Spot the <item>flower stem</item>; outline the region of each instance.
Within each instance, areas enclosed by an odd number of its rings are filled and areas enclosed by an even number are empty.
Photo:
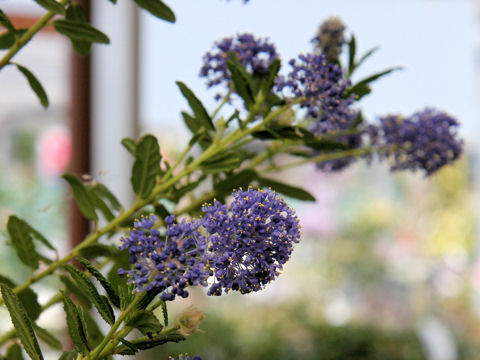
[[[0,60],[0,70],[4,67],[10,63],[10,61],[37,33],[47,25],[51,18],[52,18],[57,14],[52,11],[48,11],[45,15],[41,17],[38,21],[23,34]],[[60,5],[65,6],[71,0],[60,0],[59,3]]]

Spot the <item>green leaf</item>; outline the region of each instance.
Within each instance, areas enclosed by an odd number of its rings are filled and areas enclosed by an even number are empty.
[[[57,14],[65,15],[65,10],[62,4],[61,4],[54,0],[33,0],[42,7]]]
[[[76,359],[78,355],[77,351],[73,350],[72,351],[64,352],[62,354],[59,359],[60,360],[74,360]]]
[[[264,140],[281,139],[287,139],[300,140],[313,139],[314,135],[309,131],[305,129],[300,127],[277,125],[273,125],[268,127],[264,130],[257,131],[251,134],[256,138]]]
[[[55,247],[39,232],[30,225],[25,221],[19,218],[17,218],[17,220],[26,231],[35,239],[39,241],[47,247],[52,250],[56,251]]]
[[[16,330],[17,335],[22,343],[27,354],[34,360],[44,360],[30,320],[22,304],[17,296],[10,287],[3,283],[0,283],[2,297],[9,312],[13,324]]]
[[[101,198],[90,188],[88,188],[88,194],[94,207],[98,209],[103,215],[105,219],[109,222],[115,218],[114,214],[112,212],[102,198]]]
[[[119,339],[122,344],[123,344],[131,351],[130,355],[134,355],[137,351],[137,350],[134,345],[134,344],[130,342],[125,339],[120,337]]]
[[[62,177],[68,182],[71,188],[72,192],[77,204],[78,208],[87,219],[96,221],[98,218],[95,212],[95,208],[91,199],[85,187],[80,179],[75,175],[71,173],[65,173]]]
[[[203,171],[208,174],[212,174],[231,171],[238,168],[241,164],[243,160],[243,157],[241,153],[237,151],[226,151],[222,153],[212,157],[206,161],[202,162],[201,165]]]
[[[357,84],[364,84],[362,83],[368,84],[377,80],[382,77],[387,75],[395,71],[404,69],[402,68],[404,67],[396,66],[398,67],[393,67],[383,71],[370,76],[364,79],[360,80]]]
[[[147,307],[155,298],[160,292],[160,291],[155,289],[150,291],[149,291],[144,295],[139,303],[138,302],[137,309],[139,310],[143,310],[147,308]]]
[[[15,37],[14,33],[9,31],[6,31],[0,34],[0,50],[5,50],[10,48],[15,42]]]
[[[24,358],[22,352],[21,346],[17,343],[14,343],[8,348],[6,356],[6,360],[23,360]]]
[[[195,137],[199,137],[197,139],[201,147],[204,149],[208,148],[213,141],[207,131],[205,127],[200,124],[195,118],[184,112],[180,112],[186,125]]]
[[[236,91],[239,96],[243,99],[245,104],[245,108],[248,110],[252,107],[255,102],[254,95],[254,88],[251,77],[246,71],[242,64],[238,60],[233,53],[230,53],[230,58],[227,62],[227,67],[231,74],[232,81]]]
[[[84,321],[81,317],[81,313],[79,307],[75,305],[68,295],[63,292],[62,291],[64,309],[66,314],[67,324],[70,336],[71,339],[75,347],[75,350],[85,355],[89,350],[84,322]]]
[[[159,0],[134,0],[137,5],[151,13],[153,15],[159,18],[167,21],[173,23],[176,21],[175,15],[171,9],[165,4]]]
[[[123,208],[119,201],[116,197],[104,184],[100,183],[95,183],[91,188],[99,197],[108,202],[110,207],[114,210],[119,211],[123,209]]]
[[[348,62],[348,73],[350,76],[353,72],[356,66],[355,64],[356,44],[356,40],[354,34],[353,36],[352,34],[351,39],[348,44],[349,53]]]
[[[250,169],[246,169],[236,173],[232,174],[228,176],[222,181],[216,184],[214,187],[217,192],[223,193],[227,194],[232,192],[233,189],[237,189],[240,187],[248,187],[253,180],[257,178],[257,174],[254,170]]]
[[[262,89],[265,95],[268,95],[274,86],[275,80],[281,67],[281,62],[279,58],[273,60],[269,67],[267,76],[265,81],[262,87]]]
[[[195,95],[192,90],[189,89],[183,82],[177,81],[176,83],[185,99],[186,99],[195,116],[195,121],[197,121],[199,125],[198,128],[204,126],[208,130],[214,130],[214,126],[212,120],[209,115],[205,108],[199,99]]]
[[[135,155],[136,159],[133,167],[131,180],[134,192],[142,198],[146,198],[150,195],[154,188],[156,183],[156,178],[160,173],[160,163],[161,159],[160,148],[156,137],[150,135],[146,135],[141,138],[136,148]]]
[[[53,24],[56,30],[60,33],[68,37],[72,40],[86,41],[88,42],[109,44],[110,42],[109,37],[99,30],[87,23],[82,21],[76,20],[55,20]]]
[[[28,287],[17,294],[17,295],[24,307],[30,319],[34,321],[38,318],[42,311],[40,304],[38,302],[38,297],[36,293],[32,289]],[[5,276],[0,274],[0,283],[3,283],[13,289],[17,286],[12,280]]]
[[[124,310],[128,307],[133,300],[134,295],[132,293],[132,289],[128,287],[124,286],[118,288],[119,292],[120,302],[120,308]]]
[[[24,75],[28,82],[31,88],[37,96],[41,104],[45,109],[49,106],[49,102],[48,97],[43,87],[39,81],[32,72],[31,72],[26,68],[25,67],[18,64],[15,64],[19,71]]]
[[[377,51],[381,48],[378,46],[373,48],[363,55],[355,65],[355,69],[359,67],[360,65]]]
[[[115,321],[113,310],[108,303],[102,298],[93,284],[88,277],[88,276],[78,269],[68,264],[65,264],[64,267],[70,274],[79,286],[86,290],[86,292],[90,299],[97,309],[102,318],[109,324],[112,325]]]
[[[7,230],[9,234],[11,239],[11,243],[15,249],[20,259],[24,264],[28,266],[34,270],[38,268],[39,262],[39,256],[35,249],[32,238],[28,230],[25,226],[25,223],[12,214],[9,218],[7,225]]]
[[[162,307],[162,311],[164,322],[164,326],[167,327],[169,322],[168,320],[168,316],[167,305],[165,301],[162,301],[161,305]]]
[[[175,333],[171,334],[167,334],[157,335],[151,338],[142,338],[134,340],[130,342],[136,349],[141,350],[146,350],[170,342],[175,342],[177,343],[185,340],[185,336],[178,334]],[[131,350],[125,346],[121,346],[116,348],[114,354],[121,354],[132,355]]]
[[[126,321],[126,325],[136,328],[143,334],[145,335],[149,334],[153,334],[162,331],[163,327],[159,321],[153,313],[153,312],[146,310],[141,310],[136,312]]]
[[[67,9],[66,14],[66,19],[69,20],[79,21],[88,24],[87,17],[83,9],[80,5],[75,4],[71,3]],[[71,39],[72,45],[75,51],[79,54],[83,56],[87,56],[90,52],[92,44],[90,41],[86,41],[78,40]]]
[[[98,325],[96,320],[92,317],[89,311],[84,311],[83,314],[85,322],[85,326],[88,340],[90,346],[95,347],[105,338],[105,336],[101,331]]]
[[[105,290],[110,300],[115,307],[120,307],[120,300],[118,295],[106,278],[87,260],[80,257],[76,259],[89,271],[92,276],[96,278]]]
[[[265,187],[270,187],[276,191],[283,194],[296,199],[307,201],[316,201],[315,197],[305,190],[294,186],[276,181],[276,180],[261,177],[258,179],[260,186]]]
[[[121,143],[127,150],[129,152],[133,155],[135,156],[135,150],[137,145],[134,139],[130,138],[123,138],[121,141]]]
[[[91,302],[84,289],[83,289],[78,286],[69,278],[64,276],[60,276],[60,279],[62,283],[64,283],[66,289],[68,293],[70,293],[74,294],[77,301],[87,308],[89,308],[92,306]]]
[[[353,86],[349,89],[347,90],[346,94],[348,95],[355,94],[358,100],[366,95],[368,95],[372,91],[369,85],[365,83],[358,83]]]
[[[113,257],[119,254],[119,251],[116,245],[108,245],[97,243],[96,244],[92,244],[80,249],[80,255],[86,258],[90,259],[100,257]]]
[[[34,328],[35,332],[40,340],[41,340],[46,344],[53,349],[60,350],[62,349],[62,345],[60,341],[53,335],[45,329],[42,328],[35,324],[34,323]]]
[[[16,30],[15,29],[8,16],[0,9],[0,24],[4,27],[10,32],[15,33]]]
[[[348,150],[352,147],[348,145],[341,142],[324,139],[319,140],[313,139],[315,140],[307,140],[304,144],[314,150],[321,151],[343,150]]]

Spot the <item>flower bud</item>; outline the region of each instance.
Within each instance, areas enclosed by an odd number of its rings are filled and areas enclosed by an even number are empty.
[[[181,313],[177,315],[174,321],[174,326],[178,328],[179,333],[185,336],[188,336],[196,332],[200,332],[202,331],[198,328],[205,317],[202,311],[196,308],[195,306],[191,305]]]

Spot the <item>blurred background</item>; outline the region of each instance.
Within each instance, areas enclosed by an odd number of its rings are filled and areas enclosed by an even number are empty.
[[[406,68],[374,84],[373,93],[360,104],[368,119],[391,112],[410,114],[429,105],[448,111],[462,122],[461,134],[466,140],[466,151],[461,160],[430,178],[412,174],[391,174],[384,165],[359,163],[338,174],[321,174],[311,166],[278,175],[292,184],[300,182],[318,198],[316,203],[290,201],[302,220],[303,238],[281,276],[263,292],[242,296],[231,294],[217,298],[207,298],[201,290],[172,306],[172,315],[193,303],[205,312],[204,333],[193,334],[188,341],[145,353],[145,358],[160,359],[183,352],[202,355],[205,359],[430,359],[435,360],[480,359],[480,159],[479,155],[480,125],[478,109],[480,68],[480,0],[347,0],[329,1],[307,0],[252,0],[245,6],[241,0],[186,0],[170,3],[177,16],[177,24],[165,24],[138,10],[133,2],[121,1],[115,7],[106,1],[81,1],[90,8],[92,23],[110,36],[111,46],[95,46],[91,57],[82,59],[73,54],[69,41],[47,27],[18,56],[17,61],[28,66],[44,84],[52,105],[44,111],[22,76],[8,66],[0,74],[0,236],[5,236],[6,221],[11,212],[22,216],[65,251],[89,230],[72,208],[60,175],[67,169],[90,176],[110,186],[126,206],[132,201],[129,183],[131,160],[119,142],[125,136],[135,137],[148,131],[158,135],[163,155],[174,158],[190,138],[179,115],[186,106],[174,80],[183,80],[212,109],[215,90],[207,91],[203,80],[198,78],[203,56],[217,39],[243,32],[251,32],[275,42],[284,64],[299,53],[311,51],[311,40],[321,22],[333,14],[342,18],[350,33],[355,33],[360,54],[379,44],[382,48],[356,75],[360,77],[396,64]],[[0,8],[14,18],[14,24],[33,24],[43,11],[31,0],[0,0]],[[16,271],[19,282],[26,278],[10,248],[0,244],[0,273]],[[54,307],[42,315],[40,323],[60,333],[61,307]],[[34,286],[43,302],[54,292],[46,281]]]

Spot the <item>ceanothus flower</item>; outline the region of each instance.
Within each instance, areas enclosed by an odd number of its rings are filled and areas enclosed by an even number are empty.
[[[300,54],[298,60],[292,59],[289,63],[292,69],[286,77],[281,77],[277,78],[276,86],[279,91],[287,90],[292,95],[293,99],[302,98],[301,107],[308,109],[308,115],[313,118],[318,122],[331,122],[333,127],[338,123],[345,122],[343,114],[354,101],[354,95],[345,98],[345,92],[351,83],[349,79],[344,77],[343,70],[338,66],[329,62],[324,54],[308,54],[306,55]]]
[[[180,354],[179,356],[178,354],[178,360],[202,360],[202,358],[201,357],[197,355],[193,356],[193,358],[185,354],[185,355]],[[175,358],[171,357],[169,357],[169,360],[175,360]]]
[[[221,295],[223,291],[238,290],[243,294],[260,290],[268,283],[276,278],[293,251],[294,244],[299,242],[300,234],[299,227],[299,221],[294,211],[273,190],[255,190],[251,188],[247,190],[241,190],[234,192],[230,208],[215,200],[213,205],[206,205],[202,209],[205,214],[202,223],[209,236],[209,265],[215,277],[215,281],[208,291],[208,295]]]
[[[387,148],[379,153],[382,158],[388,158],[391,162],[391,170],[424,170],[427,176],[434,173],[444,166],[459,158],[463,149],[463,141],[456,136],[459,123],[456,119],[444,112],[428,108],[405,118],[400,116],[392,115],[381,117],[378,125],[373,125],[368,128],[372,144]]]
[[[121,239],[123,243],[120,249],[129,249],[130,261],[134,266],[132,270],[119,269],[118,274],[128,278],[127,283],[136,285],[134,292],[140,292],[154,290],[161,292],[161,300],[174,300],[175,296],[188,297],[188,291],[184,289],[190,285],[205,285],[209,274],[205,267],[205,252],[207,247],[205,237],[197,231],[201,223],[197,220],[189,222],[183,220],[177,224],[173,215],[164,219],[167,225],[165,236],[161,236],[160,231],[153,227],[156,220],[156,216],[152,215],[133,222],[134,226],[127,237]]]
[[[205,54],[203,58],[204,63],[200,71],[200,77],[206,78],[206,83],[209,88],[217,85],[223,85],[227,88],[230,88],[231,76],[227,66],[228,53],[231,52],[235,54],[239,61],[245,68],[248,73],[253,74],[266,75],[268,72],[268,68],[273,61],[278,57],[275,46],[268,41],[268,39],[262,38],[257,38],[247,32],[242,34],[238,34],[234,37],[227,37],[215,43],[212,51]],[[218,93],[215,97],[218,99],[222,96]]]
[[[325,54],[329,62],[334,62],[338,61],[338,58],[342,51],[342,48],[345,43],[344,32],[346,28],[341,19],[337,17],[330,17],[321,24],[319,29],[316,35],[312,40],[317,50],[321,53]]]

